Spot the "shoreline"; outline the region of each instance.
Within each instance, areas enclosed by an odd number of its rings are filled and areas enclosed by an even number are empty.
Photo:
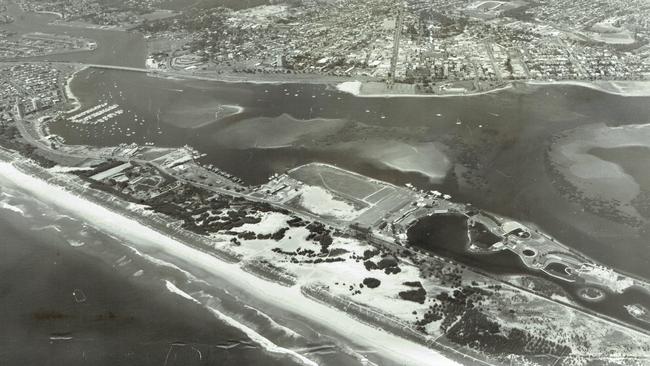
[[[156,77],[166,79],[190,79],[212,81],[227,83],[242,84],[267,85],[304,84],[315,85],[328,85],[335,86],[339,83],[346,82],[347,78],[343,77],[329,77],[325,75],[315,75],[311,74],[307,75],[303,74],[299,76],[294,74],[290,76],[286,74],[267,74],[267,77],[256,77],[258,74],[232,73],[223,74],[206,72],[200,73],[187,73],[177,70],[169,70],[152,68],[140,71],[147,74],[151,77]],[[280,78],[270,77],[273,75],[284,76],[284,78]]]
[[[519,80],[509,81],[505,85],[492,89],[476,92],[440,94],[410,93],[363,93],[362,88],[363,84],[376,81],[361,81],[344,77],[337,77],[322,75],[296,75],[276,74],[285,78],[281,79],[274,77],[259,77],[259,75],[238,74],[234,73],[225,74],[203,73],[185,73],[181,71],[175,71],[145,68],[136,70],[123,70],[127,72],[141,72],[150,77],[174,80],[198,80],[219,82],[231,84],[274,85],[290,85],[294,84],[317,85],[324,85],[340,92],[352,95],[359,98],[438,98],[469,97],[485,95],[516,89],[519,87],[568,86],[582,87],[613,95],[624,97],[650,97],[650,80],[598,80],[592,81],[570,80],[555,81],[533,80]],[[102,69],[102,65],[86,65],[65,61],[36,61],[16,59],[0,60],[3,64],[37,63],[70,64],[79,67],[68,79],[66,91],[68,95],[75,96],[70,87],[71,81],[77,73],[89,68]],[[112,65],[106,65],[109,70],[113,69]],[[85,52],[89,50],[78,50],[77,52]],[[78,98],[70,97],[71,101]],[[119,71],[119,66],[114,69]]]
[[[39,11],[35,11],[35,13],[40,14],[53,15],[57,16],[61,19],[63,19],[63,14],[59,12],[52,11],[38,10]]]
[[[81,107],[77,97],[74,94],[71,89],[70,85],[75,76],[80,72],[93,66],[81,66],[68,77],[66,85],[66,92],[71,100],[73,100],[77,103],[73,109],[64,113],[70,113],[79,110]],[[566,85],[572,85],[580,87],[591,88],[595,90],[600,90],[595,86],[589,87],[590,83],[576,82],[567,81],[569,82],[526,82],[526,84],[543,86]],[[638,276],[608,265],[598,262],[599,264],[613,269],[620,273],[639,281],[645,280]],[[41,128],[36,128],[37,137],[40,139],[47,137]],[[563,244],[565,250],[573,253],[577,252],[575,250]],[[229,253],[223,253],[227,255],[219,258],[227,260],[233,260],[232,258],[226,259]],[[232,105],[225,105],[229,107],[245,109],[243,107]],[[424,95],[421,97],[441,97],[443,96],[428,95]],[[646,82],[649,88],[648,92],[650,93],[650,81]],[[327,166],[331,164],[320,163],[316,163]],[[497,90],[485,92],[486,93],[497,92]],[[269,147],[272,148],[281,148],[284,146],[278,146],[276,147]],[[192,238],[192,240],[196,240],[198,238]],[[593,258],[589,259],[596,262]],[[236,114],[241,113],[238,110]],[[584,254],[578,252],[581,256]],[[606,90],[602,92],[608,93]],[[206,123],[214,123],[214,121]],[[425,173],[419,172],[421,174]]]
[[[487,90],[475,92],[461,93],[438,94],[416,93],[364,93],[362,90],[364,82],[354,81],[348,81],[335,85],[337,90],[343,92],[354,95],[355,97],[364,98],[439,98],[462,97],[467,96],[467,97],[484,95],[486,94],[495,93],[513,88],[515,83],[508,83],[505,85],[495,88]],[[358,87],[351,85],[353,83],[359,83]],[[350,85],[349,86],[343,85],[344,84]]]
[[[241,333],[259,348],[260,352],[290,360],[292,365],[297,364],[307,366],[319,366],[306,356],[299,353],[299,349],[281,345],[275,342],[273,337],[263,334],[257,327],[257,323],[253,321],[242,320],[240,312],[230,312],[210,302],[214,299],[218,299],[217,295],[207,295],[202,292],[200,297],[194,298],[174,285],[175,279],[170,281],[171,277],[163,277],[163,282],[166,286],[166,290],[173,294],[181,296],[196,303],[209,312],[209,315],[225,325]],[[110,257],[115,253],[133,255],[132,259],[142,260],[147,266],[138,266],[139,270],[130,276],[139,277],[138,272],[145,270],[154,272],[153,268],[162,267],[175,271],[189,283],[208,284],[195,276],[165,259],[161,259],[139,251],[133,246],[123,242],[122,238],[108,233],[111,238],[117,240],[106,254]],[[21,173],[32,176],[22,170],[31,170],[31,166],[8,162],[5,158],[4,150],[0,150],[0,171],[4,169],[3,165],[11,166]],[[20,191],[20,196],[29,195],[28,191],[16,186],[19,182],[5,174],[0,174],[0,179],[5,179],[10,182],[9,189]],[[14,206],[7,205],[0,208],[13,211],[27,220],[31,217],[23,211],[18,212]],[[86,243],[66,240],[67,244],[75,249],[85,246]],[[61,175],[52,175],[52,180],[55,184],[44,182],[49,185],[60,186]],[[93,252],[87,252],[83,250],[82,255],[92,257],[100,256],[105,253]],[[75,221],[85,223],[84,219],[63,214],[59,217],[67,217]],[[45,204],[49,206],[49,202],[39,197],[32,196],[35,202]],[[42,230],[54,227],[57,231],[61,230],[55,225],[33,229]],[[63,191],[77,196],[78,191],[63,189]],[[42,181],[42,176],[34,177]],[[122,262],[117,266],[121,266],[126,262]],[[114,262],[104,262],[108,265]],[[51,207],[60,207],[55,204]],[[62,210],[57,212],[68,213]],[[104,229],[99,231],[107,233]],[[42,174],[48,174],[45,170]]]
[[[48,23],[48,25],[74,28],[89,29],[108,31],[123,32],[128,32],[129,29],[116,26],[107,26],[95,25],[91,23],[81,23],[69,22],[60,20],[56,20]]]
[[[151,77],[167,79],[189,79],[211,81],[235,84],[274,85],[304,84],[309,85],[327,85],[340,92],[347,93],[359,98],[435,98],[468,97],[478,96],[496,93],[517,88],[519,86],[576,86],[599,91],[604,93],[626,97],[650,97],[650,80],[608,80],[584,81],[576,80],[554,81],[532,80],[519,80],[509,81],[504,85],[491,89],[476,92],[439,94],[413,93],[364,93],[361,89],[364,83],[372,82],[374,81],[360,81],[346,77],[329,77],[325,75],[303,75],[299,77],[282,74],[285,78],[281,79],[271,77],[261,78],[256,75],[237,74],[185,73],[181,71],[169,71],[157,69],[148,69],[140,71]],[[350,85],[354,83],[359,83],[359,87]],[[627,91],[621,88],[629,88],[633,90]]]
[[[484,95],[499,92],[516,88],[518,85],[533,86],[577,86],[624,97],[650,97],[650,80],[646,80],[632,81],[628,80],[596,81],[581,81],[577,80],[555,81],[529,80],[527,81],[512,81],[508,82],[503,86],[479,92],[460,93],[438,94],[412,93],[364,93],[362,89],[364,82],[356,81],[348,81],[340,83],[335,86],[338,91],[350,94],[356,97],[363,98],[433,98],[468,97]],[[634,90],[626,91],[620,88],[631,88]],[[357,82],[359,85],[352,85]]]
[[[73,108],[64,112],[65,113],[72,113],[81,110],[82,106],[77,96],[72,92],[71,84],[74,79],[78,73],[88,68],[87,66],[82,66],[77,69],[68,76],[66,80],[65,89],[66,96],[67,102],[72,104]]]
[[[536,86],[561,85],[565,85],[581,87],[599,91],[604,93],[616,95],[624,97],[650,97],[650,80],[641,80],[637,81],[627,80],[611,80],[581,81],[577,80],[555,81],[538,81],[533,80],[525,82],[528,85]],[[637,88],[629,92],[626,92],[620,88],[625,86],[634,88],[636,83]],[[644,87],[640,87],[639,83]]]
[[[20,184],[22,188],[39,199],[84,217],[86,221],[102,231],[108,232],[129,242],[128,246],[141,252],[164,252],[168,257],[176,258],[185,265],[187,270],[194,268],[212,274],[244,292],[252,297],[308,319],[338,334],[345,336],[355,344],[364,346],[378,351],[381,356],[392,360],[397,363],[408,360],[410,365],[426,365],[434,361],[439,365],[459,365],[436,350],[418,344],[361,322],[351,315],[308,298],[302,294],[299,287],[289,288],[273,282],[266,281],[243,270],[236,264],[226,262],[186,244],[113,209],[117,207],[109,207],[95,202],[87,196],[93,197],[92,191],[77,192],[74,188],[64,188],[50,180],[46,181],[36,173],[47,174],[49,172],[25,172],[26,166],[19,167],[6,161],[4,157],[0,160],[4,166],[5,177]],[[29,170],[41,168],[29,166]],[[117,203],[115,199],[109,205]]]
[[[147,71],[151,77],[196,79],[229,83],[252,84],[262,85],[311,84],[328,85],[339,91],[361,98],[442,98],[485,95],[515,88],[522,85],[529,86],[556,86],[569,85],[587,88],[605,93],[628,97],[650,97],[650,80],[596,80],[592,81],[574,80],[548,81],[544,80],[508,80],[501,86],[486,90],[473,92],[440,94],[414,93],[363,93],[362,88],[363,84],[381,82],[374,80],[360,80],[354,77],[311,74],[268,74],[264,77],[259,74],[231,73],[214,73],[209,71],[186,73],[181,70],[171,70],[151,68]],[[634,90],[626,91],[620,88],[635,88]]]

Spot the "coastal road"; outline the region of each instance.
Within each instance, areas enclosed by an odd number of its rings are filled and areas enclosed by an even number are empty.
[[[39,138],[35,137],[29,129],[26,124],[31,124],[35,130],[39,127],[38,122],[30,119],[17,119],[15,125],[22,137],[26,142],[39,149],[48,153],[48,154],[57,156],[63,159],[73,158],[85,160],[92,159],[102,159],[104,158],[100,152],[89,148],[83,151],[83,153],[76,153],[52,148],[52,146]]]
[[[578,60],[570,48],[561,38],[557,37],[555,39],[558,46],[566,52],[572,65],[574,66],[580,78],[585,78],[589,76],[588,72]]]
[[[492,65],[493,70],[498,81],[500,82],[502,81],[502,77],[501,72],[495,59],[492,48],[492,44],[491,40],[487,40],[484,42],[484,46],[489,58]]]
[[[328,220],[320,216],[303,211],[296,211],[295,207],[291,207],[279,202],[272,201],[262,198],[253,196],[247,193],[237,192],[205,184],[184,178],[183,176],[172,170],[165,168],[159,164],[144,160],[133,160],[140,163],[150,164],[165,173],[175,178],[184,183],[192,185],[220,194],[239,197],[255,202],[269,204],[277,208],[286,210],[306,221],[317,221],[351,234],[356,234],[348,225],[332,220]],[[570,308],[585,315],[597,318],[604,322],[638,332],[649,336],[650,332],[640,327],[626,323],[601,313],[596,312],[581,306],[569,304],[546,296],[541,295],[527,288],[516,285],[506,280],[502,279],[476,268],[464,265],[468,270],[490,279],[503,285],[514,291],[520,291],[526,293],[535,298],[542,299],[546,301],[563,307]],[[443,262],[460,266],[465,264],[441,257],[427,251],[421,252],[417,252],[412,249],[370,233],[367,238],[368,242],[377,247],[381,247],[388,250],[399,252],[406,251],[412,254],[423,254],[427,256],[429,261],[438,263]],[[496,223],[492,224],[485,222],[484,223],[489,229],[493,230]]]
[[[162,170],[183,182],[201,187],[217,193],[233,196],[241,197],[251,201],[267,203],[280,208],[288,210],[298,216],[308,220],[324,222],[331,226],[346,230],[350,229],[340,223],[329,222],[320,217],[303,212],[295,212],[295,208],[289,207],[281,203],[270,201],[244,193],[236,192],[206,185],[195,181],[191,181],[177,175],[170,173],[167,169]],[[62,157],[89,158],[101,158],[99,152],[95,155],[89,151],[88,153],[80,154],[73,153],[52,149],[49,144],[35,137],[34,137],[26,123],[31,123],[33,128],[37,128],[36,121],[20,120],[16,124],[19,131],[25,140],[29,143],[38,148]],[[98,68],[151,73],[165,75],[178,75],[182,77],[194,77],[188,74],[163,72],[141,68],[106,65],[84,64],[63,62],[59,64],[64,64]],[[597,313],[573,306],[546,297],[542,297],[548,301],[553,302],[565,307],[569,307],[608,322],[623,326],[628,329],[641,330],[627,324]],[[404,250],[405,248],[396,244],[379,238],[373,237],[373,244],[399,250]],[[541,297],[537,294],[527,289],[515,286],[510,283],[490,276],[473,269],[475,271],[506,285],[528,293],[534,296]],[[432,258],[431,260],[442,260],[452,263],[448,259]],[[211,78],[202,78],[209,80],[216,80]],[[647,332],[643,331],[641,332],[647,334]]]
[[[275,74],[243,74],[239,75],[219,74],[217,76],[201,75],[191,72],[174,71],[166,69],[153,69],[134,67],[99,64],[95,64],[66,61],[31,61],[9,60],[7,61],[0,61],[0,64],[22,64],[26,63],[35,64],[65,65],[80,68],[94,68],[99,69],[138,72],[150,74],[163,77],[173,77],[198,80],[237,83],[243,83],[249,81],[253,81],[256,83],[267,83],[271,84],[294,83],[329,84],[350,81],[347,77],[330,76],[322,75],[304,74],[304,78],[296,74],[277,74],[277,79],[273,78]]]

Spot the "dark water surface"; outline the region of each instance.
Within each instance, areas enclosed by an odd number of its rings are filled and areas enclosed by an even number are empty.
[[[119,364],[162,365],[167,358],[169,365],[196,365],[217,363],[235,365],[244,362],[251,365],[288,364],[288,360],[274,360],[255,347],[243,344],[229,351],[215,346],[230,342],[247,342],[240,332],[223,325],[203,308],[174,295],[118,275],[108,266],[83,254],[74,251],[66,242],[54,237],[47,231],[33,231],[14,217],[8,217],[4,212],[0,219],[0,231],[3,237],[2,242],[0,293],[1,302],[0,321],[0,347],[3,351],[3,363],[14,365],[21,364],[48,364],[52,365],[73,364],[114,365]],[[79,304],[72,293],[81,289],[87,300]]]
[[[468,224],[467,217],[461,214],[443,214],[423,217],[408,230],[408,239],[410,244],[436,254],[450,258],[492,274],[524,274],[531,275],[546,279],[557,284],[566,290],[572,300],[587,308],[650,331],[650,324],[639,320],[629,314],[625,308],[626,305],[640,304],[650,309],[650,293],[646,290],[634,287],[629,288],[621,293],[613,293],[604,289],[605,297],[601,302],[589,302],[581,298],[577,293],[585,286],[578,283],[569,283],[548,275],[540,271],[534,271],[525,266],[517,254],[507,250],[491,253],[472,253],[468,251],[470,244],[468,237]]]
[[[287,356],[270,353],[238,329],[223,322],[205,307],[171,292],[166,288],[165,281],[171,281],[185,291],[213,298],[210,305],[253,327],[262,335],[281,347],[297,349],[323,364],[342,365],[359,365],[354,358],[343,353],[331,341],[299,323],[289,325],[301,335],[293,337],[253,309],[263,309],[277,321],[286,324],[282,317],[276,317],[270,308],[259,307],[255,302],[245,302],[210,284],[198,282],[179,270],[142,258],[118,240],[100,232],[54,207],[49,207],[22,194],[20,190],[10,186],[0,177],[0,325],[0,351],[3,365],[83,365],[270,365],[274,366],[300,364]]]

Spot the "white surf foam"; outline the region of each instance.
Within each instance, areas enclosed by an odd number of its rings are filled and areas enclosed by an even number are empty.
[[[250,339],[261,346],[267,351],[273,353],[286,355],[295,359],[308,366],[318,366],[318,364],[294,351],[278,346],[249,327],[239,322],[233,318],[209,306],[207,308],[220,320],[227,324],[240,330]],[[166,286],[169,291],[195,303],[200,304],[200,302],[190,295],[180,289],[168,280],[165,281]]]
[[[165,280],[165,284],[167,289],[171,292],[176,294],[184,298],[194,302],[198,304],[202,304],[200,302],[185,292],[181,290],[168,280]]]
[[[31,228],[33,229],[32,230],[36,231],[51,230],[49,229],[59,232],[63,231],[62,230],[61,228],[55,225],[45,225],[47,226]]]
[[[80,241],[74,240],[68,240],[69,245],[71,245],[73,247],[80,247],[86,244]]]
[[[10,204],[9,203],[4,201],[0,201],[0,208],[8,210],[19,214],[24,217],[28,217],[28,216],[22,208],[18,206]]]
[[[278,346],[249,327],[236,321],[236,320],[226,315],[211,307],[207,308],[222,321],[241,330],[253,341],[259,344],[267,351],[273,353],[286,355],[298,360],[302,363],[308,366],[318,366],[318,364],[304,356],[301,355],[294,351]]]
[[[127,245],[135,254],[152,263],[156,265],[171,268],[180,272],[184,274],[190,280],[199,282],[206,284],[208,283],[203,280],[199,279],[189,272],[179,267],[174,264],[164,260],[159,259],[144,253],[132,247]],[[120,239],[112,235],[110,236],[120,241]]]
[[[266,320],[276,329],[280,330],[288,336],[293,338],[297,338],[301,337],[301,335],[293,330],[278,323],[269,316],[266,314],[255,308],[245,305],[244,307],[252,310],[256,312],[256,314],[260,316]]]
[[[59,207],[91,223],[99,229],[122,238],[138,248],[140,252],[163,253],[178,260],[178,263],[189,269],[196,268],[211,274],[267,302],[290,312],[310,319],[359,345],[370,349],[393,361],[413,365],[429,365],[434,364],[438,366],[459,365],[434,350],[358,321],[350,315],[304,296],[298,287],[288,288],[279,284],[266,281],[244,271],[236,264],[223,262],[213,256],[179,242],[168,236],[127,217],[71,193],[59,187],[51,185],[44,181],[21,172],[11,164],[0,162],[0,175],[39,200]]]

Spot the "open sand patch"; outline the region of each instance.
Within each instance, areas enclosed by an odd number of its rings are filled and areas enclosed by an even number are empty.
[[[275,148],[299,145],[335,133],[343,127],[346,121],[335,119],[313,119],[305,120],[297,119],[287,114],[283,114],[277,117],[260,117],[243,120],[221,129],[215,133],[214,139],[220,146],[237,149],[256,148]]]
[[[617,203],[622,210],[634,213],[634,209],[628,206],[639,195],[641,191],[650,189],[649,180],[642,174],[637,173],[647,171],[647,160],[640,158],[640,154],[631,152],[636,150],[650,148],[650,125],[633,125],[617,127],[610,127],[603,124],[594,124],[580,127],[568,132],[552,145],[549,155],[551,161],[557,171],[587,198]],[[631,149],[626,154],[626,149]]]
[[[439,183],[444,179],[450,167],[451,161],[443,151],[443,147],[438,143],[434,142],[416,143],[408,143],[399,141],[383,140],[377,139],[345,144],[340,146],[341,149],[349,149],[354,150],[356,155],[365,160],[381,168],[388,168],[406,172],[418,173],[427,177],[434,183]]]

